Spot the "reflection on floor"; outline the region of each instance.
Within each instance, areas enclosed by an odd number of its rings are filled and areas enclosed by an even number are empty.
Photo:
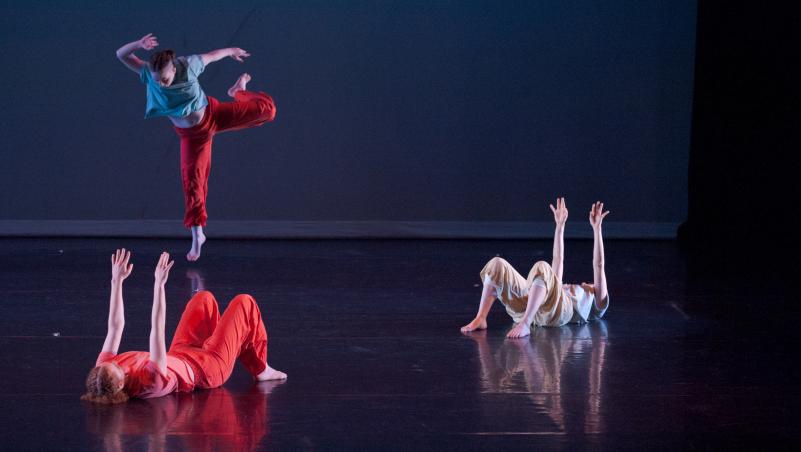
[[[268,395],[273,388],[283,382],[266,382],[252,385],[248,391],[235,398],[227,388],[176,394],[169,397],[131,401],[125,404],[113,405],[86,404],[87,429],[90,434],[102,439],[105,450],[110,452],[126,450],[126,438],[145,438],[149,451],[172,450],[179,448],[196,451],[235,450],[255,450],[269,433]]]
[[[612,305],[605,320],[555,329],[535,329],[528,340],[505,340],[511,322],[500,304],[490,313],[488,331],[461,335],[458,328],[474,316],[480,293],[479,270],[490,257],[500,254],[525,273],[533,261],[550,257],[550,242],[488,241],[209,241],[200,263],[177,262],[167,287],[167,331],[171,337],[185,302],[199,289],[211,290],[222,303],[241,292],[252,293],[261,307],[270,336],[269,363],[289,374],[287,382],[255,384],[240,366],[225,387],[111,407],[87,405],[79,400],[84,379],[103,342],[108,304],[108,255],[117,246],[133,249],[135,269],[125,288],[126,326],[121,350],[147,350],[152,294],[152,269],[159,252],[165,249],[181,257],[185,241],[51,239],[47,240],[0,240],[0,286],[3,290],[0,342],[2,371],[0,442],[6,450],[380,450],[655,449],[732,449],[757,444],[785,447],[800,445],[795,413],[800,401],[796,315],[784,307],[797,298],[789,284],[758,285],[758,279],[733,284],[695,277],[672,242],[609,241],[606,252]],[[566,245],[566,282],[590,280],[591,243],[571,240]]]
[[[552,421],[553,433],[583,433],[592,434],[604,432],[601,404],[602,379],[607,339],[607,321],[600,321],[568,328],[549,329],[543,328],[532,330],[532,340],[502,340],[494,347],[490,346],[485,331],[469,334],[476,343],[481,370],[482,394],[527,394],[539,412],[546,414]],[[576,400],[570,394],[581,394],[587,396]],[[512,416],[511,423],[526,416]],[[582,402],[574,406],[567,406],[575,401]]]

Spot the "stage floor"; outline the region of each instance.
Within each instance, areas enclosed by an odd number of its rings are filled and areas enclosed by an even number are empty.
[[[536,330],[528,340],[505,340],[511,321],[498,302],[493,308],[486,333],[461,334],[459,328],[474,316],[480,293],[479,269],[493,256],[502,255],[525,275],[536,260],[550,260],[550,241],[211,241],[199,263],[188,264],[183,257],[189,241],[119,239],[0,239],[2,389],[0,393],[0,442],[5,450],[176,450],[394,450],[639,449],[735,449],[747,444],[799,446],[798,411],[800,404],[797,328],[783,328],[791,318],[779,308],[798,292],[779,285],[759,286],[759,278],[707,284],[701,267],[691,274],[674,241],[606,241],[607,267],[611,303],[605,319],[587,324]],[[102,346],[107,318],[111,252],[122,246],[133,250],[134,273],[125,283],[126,326],[120,351],[147,350],[154,264],[160,251],[169,250],[177,260],[166,289],[168,343],[186,301],[199,286],[213,292],[223,308],[238,293],[252,293],[261,307],[269,334],[269,364],[289,374],[287,382],[254,384],[240,365],[225,387],[105,408],[80,402],[85,377]],[[591,281],[591,241],[566,242],[565,282]]]

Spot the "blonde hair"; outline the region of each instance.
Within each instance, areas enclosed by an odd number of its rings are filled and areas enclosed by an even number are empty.
[[[81,400],[88,401],[93,403],[114,404],[125,402],[130,398],[123,388],[118,388],[118,382],[106,366],[97,366],[90,371],[86,379],[86,386],[87,392],[81,396]]]

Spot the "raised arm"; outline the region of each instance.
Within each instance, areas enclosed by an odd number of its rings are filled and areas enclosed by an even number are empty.
[[[593,229],[594,235],[593,260],[594,287],[596,298],[599,302],[604,300],[607,296],[607,285],[605,273],[605,264],[604,249],[602,235],[602,224],[603,220],[610,212],[604,210],[604,204],[601,201],[594,203],[589,214],[589,220]]]
[[[551,203],[550,208],[553,213],[556,226],[555,228],[553,249],[552,266],[552,270],[561,282],[563,275],[563,263],[564,241],[564,229],[566,221],[568,217],[568,211],[565,204],[564,198],[558,198],[556,208]]]
[[[155,270],[154,294],[151,320],[152,324],[149,341],[150,347],[150,360],[155,363],[162,373],[166,373],[167,369],[167,353],[165,339],[165,324],[166,308],[165,285],[168,278],[169,272],[175,261],[169,261],[169,254],[164,251],[161,255]]]
[[[147,64],[136,56],[134,52],[141,49],[144,50],[150,50],[158,46],[158,42],[156,37],[149,33],[139,40],[128,43],[117,50],[116,55],[119,60],[128,68],[133,71],[139,73],[142,67]]]
[[[117,249],[111,257],[112,271],[110,300],[109,303],[109,313],[107,334],[101,351],[116,354],[119,348],[125,322],[124,317],[124,308],[122,290],[123,282],[131,273],[133,268],[133,264],[128,264],[130,257],[130,252],[123,249]]]
[[[233,48],[225,48],[211,51],[200,55],[204,66],[222,59],[228,57],[240,62],[244,62],[244,58],[250,56],[250,54],[241,48],[231,47]]]

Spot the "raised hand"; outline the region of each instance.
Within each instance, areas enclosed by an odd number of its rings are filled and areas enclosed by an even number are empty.
[[[139,45],[141,49],[147,50],[151,50],[159,45],[156,37],[151,33],[150,33],[142,37],[139,41]]]
[[[603,220],[610,212],[608,211],[604,212],[603,208],[604,204],[599,201],[592,205],[591,210],[589,214],[589,220],[594,230],[600,229]]]
[[[244,62],[244,58],[250,56],[250,54],[246,51],[240,48],[233,48],[229,49],[231,58],[239,62]]]
[[[123,247],[123,249],[117,249],[111,257],[112,271],[112,281],[117,282],[121,282],[129,276],[133,269],[133,264],[128,264],[130,257],[130,251],[126,251]]]
[[[563,197],[557,199],[556,207],[552,204],[550,204],[550,208],[554,215],[554,219],[557,225],[564,225],[568,217],[568,211]]]
[[[154,275],[155,277],[155,283],[158,285],[164,285],[167,280],[169,275],[169,271],[172,267],[174,265],[174,261],[169,260],[170,256],[167,252],[163,252],[161,255],[156,267]]]

